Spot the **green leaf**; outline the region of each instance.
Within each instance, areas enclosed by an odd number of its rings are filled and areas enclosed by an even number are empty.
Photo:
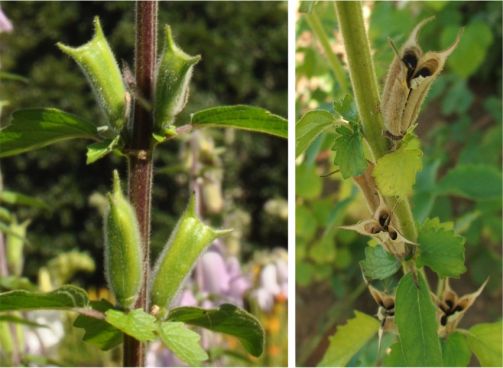
[[[334,103],[334,110],[339,114],[346,120],[349,122],[358,122],[358,111],[357,111],[353,96],[347,93],[343,98],[337,99]]]
[[[207,360],[208,356],[205,350],[200,346],[200,336],[186,327],[182,322],[163,322],[160,326],[159,331],[159,335],[162,341],[179,359],[192,366],[201,366],[201,362]]]
[[[376,179],[376,183],[383,196],[396,196],[405,197],[409,195],[412,191],[413,186],[415,182],[417,172],[421,170],[422,166],[422,153],[414,139],[404,140],[402,144],[396,151],[387,154],[378,159],[375,167],[373,171],[373,175]]]
[[[49,328],[49,326],[42,324],[37,323],[30,320],[13,315],[0,315],[0,322],[6,322],[25,325],[26,326],[34,328]]]
[[[360,262],[364,275],[369,279],[377,279],[382,280],[396,273],[400,269],[401,265],[397,259],[385,251],[381,245],[371,247],[369,246],[365,248],[365,259]]]
[[[0,80],[9,81],[15,81],[24,83],[28,83],[29,81],[29,79],[17,74],[6,72],[0,71]]]
[[[257,357],[262,354],[264,347],[264,331],[258,320],[254,316],[242,309],[230,304],[221,304],[218,309],[211,309],[207,310],[195,307],[182,307],[171,310],[167,320],[172,321],[177,321],[205,328],[217,332],[223,333],[237,337],[245,349],[252,355]]]
[[[403,358],[402,349],[400,342],[398,341],[389,348],[390,349],[388,354],[384,357],[383,362],[383,366],[390,367],[404,367],[406,366],[406,362],[404,356]]]
[[[329,338],[329,346],[318,366],[337,366],[335,367],[345,366],[356,353],[372,338],[379,328],[379,322],[374,318],[368,315],[355,310],[355,318],[349,320],[345,325],[338,327],[336,333]]]
[[[0,288],[10,290],[21,289],[31,291],[37,290],[37,287],[33,284],[32,284],[28,278],[14,276],[4,276],[0,277]]]
[[[105,320],[110,324],[126,334],[142,342],[155,340],[156,337],[155,332],[157,329],[156,321],[155,317],[145,312],[141,309],[136,309],[126,313],[112,309],[108,309],[105,314]]]
[[[363,146],[363,138],[360,130],[357,124],[350,122],[351,128],[345,125],[337,127],[336,132],[338,135],[335,140],[332,150],[335,151],[336,155],[334,162],[339,168],[344,179],[354,176],[361,175],[367,167]]]
[[[236,105],[232,106],[221,106],[204,109],[193,114],[191,118],[191,124],[195,127],[209,127],[234,128],[257,132],[264,133],[284,138],[288,138],[288,121],[284,118],[274,114],[262,108],[244,105]]]
[[[38,198],[11,191],[6,190],[2,190],[0,193],[0,203],[3,202],[11,204],[19,205],[23,205],[37,208],[46,209],[50,209],[50,207],[42,200]]]
[[[79,117],[57,109],[49,108],[44,109],[31,109],[19,110],[13,113],[11,121],[9,125],[0,131],[0,157],[10,156],[41,148],[51,144],[70,139],[82,138],[87,139],[97,139],[98,137],[95,125]]]
[[[471,355],[472,354],[468,346],[465,336],[458,332],[450,333],[446,338],[442,340],[442,347],[444,366],[447,367],[467,367],[470,361]]]
[[[323,184],[322,179],[316,171],[316,167],[304,163],[296,167],[296,175],[295,179],[296,183],[296,192],[297,196],[306,199],[313,199],[317,197],[321,194]]]
[[[319,1],[307,0],[303,0],[299,2],[299,12],[302,13],[311,13],[313,6]]]
[[[118,145],[120,138],[120,134],[118,136],[112,139],[108,139],[100,142],[91,144],[92,145],[87,146],[87,152],[86,156],[87,156],[86,164],[90,164],[102,158],[113,151]]]
[[[493,41],[493,35],[490,26],[480,19],[471,21],[465,28],[460,43],[447,60],[448,67],[464,79],[468,79],[469,76],[476,72],[483,63],[486,58],[486,53]],[[451,25],[444,28],[440,36],[441,44],[445,48],[451,44],[459,31],[459,26]]]
[[[437,187],[437,191],[441,194],[446,194],[457,195],[475,200],[483,200],[496,198],[500,198],[501,194],[502,176],[498,169],[492,166],[484,165],[458,165],[447,173],[440,181]]]
[[[76,319],[73,325],[75,327],[84,329],[85,333],[82,339],[86,342],[96,346],[102,350],[109,350],[123,342],[123,333],[118,329],[103,320],[83,315],[79,315]],[[92,308],[101,312],[105,312],[114,306],[106,300],[101,300],[99,301],[91,301],[91,306]]]
[[[438,218],[426,220],[419,229],[418,239],[419,249],[419,255],[417,262],[417,267],[427,266],[437,273],[441,277],[458,277],[466,271],[464,250],[465,239],[461,236],[457,235],[452,229],[452,224],[448,223],[440,223]]]
[[[481,366],[490,366],[501,367],[503,366],[502,347],[502,321],[491,323],[484,323],[478,324],[470,328],[467,335],[468,344],[471,350],[477,357]]]
[[[320,134],[329,128],[334,126],[340,123],[340,119],[338,119],[330,112],[323,110],[316,110],[308,112],[299,119],[296,125],[296,157],[303,153]]]
[[[88,306],[89,302],[86,291],[78,287],[70,285],[65,285],[51,292],[45,293],[22,290],[16,290],[3,293],[0,293],[0,311],[30,310],[35,309],[63,309],[84,308]]]
[[[416,285],[412,273],[407,273],[400,281],[396,293],[395,316],[395,322],[399,331],[402,353],[406,360],[407,366],[442,366],[442,359],[440,343],[437,333],[438,325],[436,317],[436,309],[432,302],[429,289],[424,278],[421,273],[417,273],[418,285]]]

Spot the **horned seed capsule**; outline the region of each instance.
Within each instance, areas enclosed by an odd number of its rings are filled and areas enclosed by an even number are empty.
[[[126,105],[126,92],[119,67],[104,34],[98,17],[94,17],[94,21],[95,33],[92,39],[85,44],[75,48],[59,43],[57,45],[62,51],[74,59],[83,71],[91,86],[99,104],[108,119],[108,124],[114,134],[120,132],[125,123]]]
[[[152,280],[150,287],[151,304],[159,306],[163,310],[167,309],[185,280],[189,276],[192,269],[199,257],[210,243],[217,238],[230,233],[231,229],[221,230],[217,230],[212,228],[201,221],[196,214],[195,209],[195,196],[192,196],[188,206],[172,232],[168,241],[155,264]]]
[[[118,172],[114,170],[113,192],[108,194],[108,199],[109,205],[106,212],[104,222],[105,254],[105,275],[110,288],[120,306],[127,308],[133,306],[137,298],[142,284],[143,274],[143,270],[141,240],[138,223],[134,209],[122,193]]]
[[[169,127],[174,121],[176,115],[182,111],[186,104],[188,98],[189,88],[189,83],[191,78],[194,65],[202,58],[198,55],[193,57],[187,54],[174,43],[170,26],[165,26],[164,48],[157,68],[155,94],[155,129],[156,133],[163,134],[165,129]]]
[[[460,32],[453,44],[446,50],[439,52],[431,51],[424,53],[418,43],[417,38],[419,32],[425,24],[431,21],[434,17],[430,17],[419,23],[414,29],[400,51],[397,51],[391,43],[395,51],[395,56],[388,72],[383,92],[381,106],[387,136],[395,140],[400,140],[411,126],[415,123],[418,117],[420,108],[433,82],[438,76],[442,70],[448,57],[455,49],[460,40]]]

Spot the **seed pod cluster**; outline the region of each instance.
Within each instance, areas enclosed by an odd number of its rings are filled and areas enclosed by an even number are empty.
[[[94,17],[94,21],[95,33],[92,39],[87,43],[79,47],[75,48],[67,46],[61,43],[56,44],[62,51],[74,59],[83,71],[89,82],[100,106],[108,119],[108,127],[112,133],[117,133],[121,130],[125,123],[127,106],[126,102],[127,96],[121,73],[111,49],[105,37],[98,17]]]
[[[150,287],[151,304],[156,305],[163,310],[168,308],[184,281],[189,275],[196,261],[210,243],[217,238],[227,234],[233,230],[216,230],[205,224],[197,216],[195,210],[195,195],[191,199],[187,208],[179,220],[168,241],[155,264],[152,280]]]
[[[387,136],[395,140],[401,139],[418,118],[420,107],[432,83],[438,76],[442,70],[448,57],[455,49],[460,40],[461,33],[447,50],[438,52],[430,51],[424,53],[418,43],[417,38],[419,32],[425,24],[431,21],[433,16],[420,22],[414,29],[408,39],[399,51],[392,45],[396,54],[388,72],[383,92],[381,106]]]
[[[170,26],[165,27],[164,47],[157,69],[155,93],[155,131],[160,134],[173,123],[176,116],[182,111],[186,104],[189,92],[189,84],[192,74],[193,66],[202,58],[198,55],[193,57],[187,54],[175,44]]]
[[[129,201],[125,198],[122,192],[118,173],[114,170],[113,192],[108,194],[108,199],[109,205],[106,212],[104,220],[105,258],[105,275],[111,290],[120,306],[127,308],[133,306],[138,296],[139,291],[142,284],[143,274],[143,259],[139,227],[135,212]]]

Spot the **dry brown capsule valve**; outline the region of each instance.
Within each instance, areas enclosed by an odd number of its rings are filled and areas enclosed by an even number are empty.
[[[417,38],[419,32],[425,24],[431,21],[435,17],[430,17],[420,22],[414,29],[400,51],[396,49],[391,41],[390,42],[395,52],[395,56],[388,72],[383,92],[381,106],[387,136],[395,140],[400,140],[411,126],[416,122],[421,105],[432,83],[438,76],[442,70],[449,55],[454,51],[460,40],[461,32],[459,32],[453,44],[445,50],[440,52],[430,51],[424,53],[418,43]]]

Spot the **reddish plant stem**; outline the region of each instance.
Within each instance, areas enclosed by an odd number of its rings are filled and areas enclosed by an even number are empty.
[[[143,284],[135,308],[141,308],[147,311],[149,307],[147,294],[150,264],[149,258],[150,248],[150,223],[152,176],[153,169],[152,152],[153,147],[151,143],[153,124],[153,115],[151,109],[146,108],[139,100],[135,98],[130,139],[128,148],[137,153],[129,156],[129,198],[136,211],[142,240],[144,273]],[[157,1],[137,1],[136,6],[136,28],[135,65],[136,87],[140,95],[148,101],[153,101],[153,92],[156,56],[157,24]],[[123,357],[123,366],[144,366],[146,345],[125,334]]]

